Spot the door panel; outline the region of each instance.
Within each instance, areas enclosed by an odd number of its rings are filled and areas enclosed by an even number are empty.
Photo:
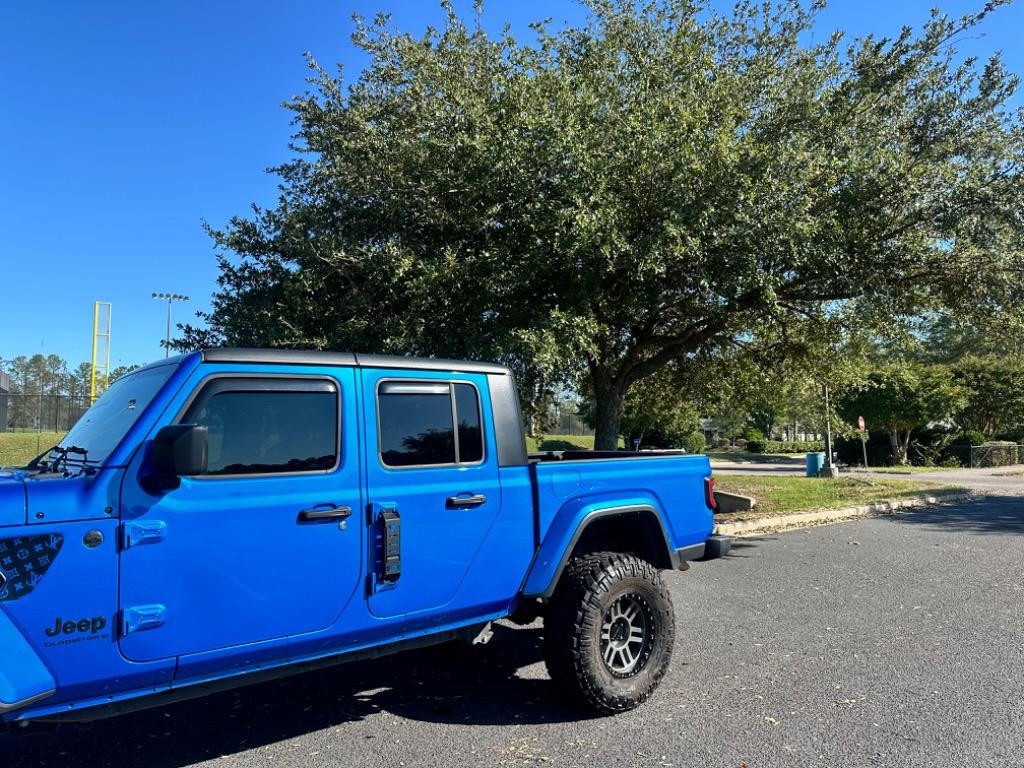
[[[363,392],[365,420],[367,485],[371,519],[371,572],[369,605],[372,615],[383,617],[440,609],[451,602],[501,510],[501,497],[486,375],[424,372],[403,376],[389,370],[363,369]],[[390,584],[384,571],[387,521],[383,513],[394,509],[400,524],[400,576]],[[462,408],[457,430],[453,425],[456,418],[456,404]],[[444,428],[445,408],[452,414]]]
[[[242,383],[228,366],[201,366],[156,428],[183,418],[210,425],[210,476],[182,479],[180,487],[154,496],[142,491],[137,480],[145,460],[145,451],[138,452],[123,487],[122,518],[127,527],[137,526],[156,533],[121,551],[121,615],[150,617],[154,626],[122,636],[119,643],[126,658],[142,661],[214,650],[324,629],[334,623],[359,586],[362,570],[361,507],[354,370],[303,368],[300,374],[285,374],[280,366],[266,366],[256,378],[248,368]],[[336,394],[333,401],[341,422],[340,433],[316,405],[307,408],[301,395],[309,387],[322,395],[325,382]],[[185,402],[188,394],[201,391],[223,397],[206,405]],[[342,450],[337,461],[324,452],[325,428]],[[339,514],[347,506],[353,513],[347,519]]]

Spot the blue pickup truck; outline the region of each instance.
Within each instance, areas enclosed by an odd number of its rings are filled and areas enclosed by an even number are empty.
[[[729,542],[712,536],[714,493],[708,458],[678,454],[591,452],[527,455],[513,379],[505,367],[484,363],[293,350],[210,349],[149,364],[114,382],[60,443],[22,468],[0,470],[0,719],[4,722],[91,720],[310,669],[450,640],[484,640],[492,620],[543,621],[547,667],[556,683],[579,702],[606,714],[628,710],[649,698],[668,668],[674,639],[673,607],[659,570],[686,569],[689,561],[723,554]]]

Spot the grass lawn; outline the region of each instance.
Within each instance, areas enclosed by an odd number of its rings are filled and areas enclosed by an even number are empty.
[[[526,437],[527,447],[529,452],[556,450],[592,450],[594,446],[594,436],[545,435],[540,438]]]
[[[594,450],[594,435],[585,436],[563,435],[552,434],[543,436],[539,439],[526,436],[527,448],[529,452],[546,451],[579,450]],[[625,446],[620,438],[619,443],[620,449]]]
[[[44,450],[58,443],[65,433],[44,432],[40,433],[32,432],[21,432],[13,433],[1,432],[0,437],[0,466],[22,466]]]
[[[739,520],[770,515],[781,515],[812,510],[835,509],[884,500],[910,498],[922,495],[932,495],[962,490],[954,486],[899,479],[874,479],[871,486],[847,477],[828,479],[799,477],[736,475],[716,476],[716,489],[753,497],[757,502],[753,510],[716,516],[722,520]]]

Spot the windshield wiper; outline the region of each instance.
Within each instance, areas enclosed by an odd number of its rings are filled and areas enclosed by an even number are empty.
[[[83,469],[90,469],[96,462],[88,459],[86,449],[74,445],[65,447],[57,445],[48,449],[31,461],[26,467],[31,470],[40,469],[54,472],[58,471],[61,464],[66,472],[69,462],[80,465]],[[72,454],[82,458],[71,458]]]
[[[58,444],[47,449],[35,457],[26,465],[26,469],[33,470],[40,468],[43,459],[55,451],[61,449]]]

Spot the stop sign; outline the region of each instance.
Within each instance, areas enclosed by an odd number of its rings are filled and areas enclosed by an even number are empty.
[[[859,416],[858,419],[858,427],[860,431],[865,431],[866,427],[865,421],[863,416]]]

